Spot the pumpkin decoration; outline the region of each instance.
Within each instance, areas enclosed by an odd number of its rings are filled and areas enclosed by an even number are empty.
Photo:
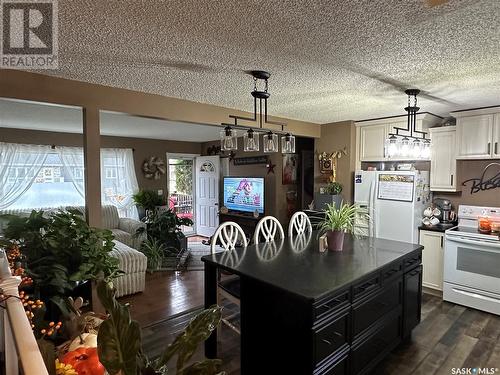
[[[88,348],[97,347],[97,335],[93,333],[82,333],[82,334],[75,338],[70,344],[68,350],[70,352],[82,347],[84,348]]]
[[[66,353],[60,361],[64,364],[69,365],[80,375],[104,375],[105,371],[104,366],[100,363],[98,355],[97,348],[89,348],[81,347],[73,351]]]
[[[166,166],[165,161],[160,158],[161,157],[151,156],[144,161],[142,167],[143,174],[146,179],[153,179],[157,180],[166,173]]]

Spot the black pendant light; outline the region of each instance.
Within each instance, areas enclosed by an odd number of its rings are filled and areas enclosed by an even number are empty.
[[[281,127],[281,134],[284,134],[281,144],[283,153],[295,153],[295,137],[289,133],[284,133],[284,128],[286,124],[282,122],[273,121],[268,118],[267,103],[270,96],[268,89],[268,79],[271,77],[269,72],[257,70],[247,72],[253,77],[254,83],[254,87],[251,93],[254,99],[254,112],[253,117],[248,117],[233,115],[228,116],[235,122],[232,124],[222,123],[231,129],[236,128],[243,128],[237,121],[255,122],[260,130],[268,130],[263,136],[263,146],[264,152],[276,152],[279,150],[278,137],[276,133],[266,127],[268,125],[277,125]],[[259,151],[259,133],[250,128],[243,136],[244,142],[244,151]],[[223,140],[221,131],[221,147],[224,149],[222,145]],[[263,87],[259,89],[259,83],[263,83]]]

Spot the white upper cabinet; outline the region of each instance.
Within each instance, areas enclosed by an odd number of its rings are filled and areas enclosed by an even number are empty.
[[[431,159],[430,182],[430,191],[443,191],[454,192],[457,190],[456,183],[456,126],[450,126],[430,129],[432,143],[431,144]]]
[[[496,113],[494,119],[493,133],[492,150],[492,156],[497,159],[500,158],[500,113]]]
[[[462,159],[482,159],[491,157],[494,145],[492,145],[494,114],[481,114],[457,118],[457,143],[458,149],[457,158]]]
[[[386,124],[379,124],[381,125],[364,126],[359,128],[359,134],[360,160],[363,161],[382,161],[385,157],[384,153],[385,147],[385,141],[387,137],[387,129]]]

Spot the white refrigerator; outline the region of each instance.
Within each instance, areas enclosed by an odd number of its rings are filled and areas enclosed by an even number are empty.
[[[357,170],[354,179],[355,203],[360,207],[360,212],[369,214],[369,221],[361,215],[355,220],[355,233],[380,238],[413,243],[418,243],[418,227],[421,223],[423,211],[430,201],[429,176],[429,171],[365,171]]]

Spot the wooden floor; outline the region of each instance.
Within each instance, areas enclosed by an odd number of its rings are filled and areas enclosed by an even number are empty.
[[[132,318],[138,321],[142,327],[164,320],[174,315],[203,305],[204,301],[204,271],[198,271],[178,272],[172,271],[164,271],[151,274],[146,274],[146,284],[144,292],[129,296],[118,298],[121,303],[129,303]]]
[[[424,293],[422,311],[422,321],[413,332],[411,343],[403,344],[392,352],[389,357],[374,370],[373,374],[435,374],[450,375],[453,368],[469,367],[474,368],[500,368],[500,317],[472,309],[442,301],[440,297]],[[173,338],[188,322],[195,312],[181,315],[164,323],[151,326],[151,322],[157,322],[166,318],[170,312],[192,309],[203,304],[203,272],[193,271],[181,274],[169,273],[155,274],[147,277],[147,290],[144,294],[122,299],[130,302],[133,319],[139,320],[144,329],[146,352],[154,352],[168,344]],[[227,374],[239,374],[239,336],[223,325],[219,352]],[[203,354],[201,346],[196,356],[200,359]],[[500,369],[495,373],[500,374]]]

